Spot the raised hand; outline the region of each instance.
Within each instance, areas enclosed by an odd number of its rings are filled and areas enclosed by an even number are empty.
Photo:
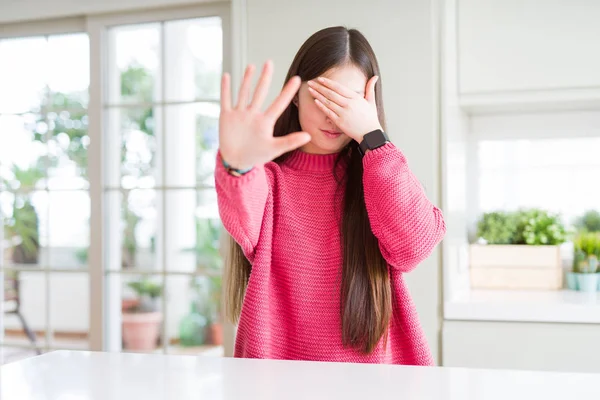
[[[305,132],[296,132],[280,137],[273,137],[273,131],[275,122],[292,100],[299,89],[301,84],[301,79],[297,76],[290,79],[278,96],[265,112],[260,111],[267,94],[272,78],[273,66],[271,61],[266,61],[252,99],[249,103],[250,95],[251,79],[254,72],[254,65],[249,65],[246,69],[239,92],[237,105],[232,108],[230,88],[230,77],[228,73],[223,74],[221,89],[221,108],[219,126],[219,141],[221,157],[231,166],[238,169],[245,169],[268,162],[285,153],[304,145],[310,141],[310,135]]]

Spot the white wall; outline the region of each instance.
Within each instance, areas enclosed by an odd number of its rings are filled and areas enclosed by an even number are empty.
[[[459,0],[458,5],[459,15],[460,89],[462,93],[477,93],[534,90],[552,90],[573,88],[600,87],[600,53],[598,43],[600,36],[600,3],[596,0],[562,0],[550,1],[528,0]]]
[[[439,205],[438,191],[439,179],[438,125],[437,38],[434,11],[437,1],[407,0],[379,0],[348,3],[343,0],[288,2],[269,0],[247,0],[247,37],[248,61],[260,65],[268,58],[273,58],[275,66],[274,86],[269,94],[271,100],[280,88],[290,63],[302,43],[313,33],[327,26],[344,25],[357,28],[363,32],[375,50],[382,70],[381,77],[389,133],[392,141],[404,151],[414,172],[425,186],[430,198]],[[439,254],[437,251],[415,271],[406,277],[429,342],[437,357],[440,325],[440,271]]]
[[[211,2],[230,2],[225,0],[100,0],[54,0],[50,1],[42,0],[0,0],[0,23],[66,17],[123,11],[135,9],[142,9],[186,5]]]

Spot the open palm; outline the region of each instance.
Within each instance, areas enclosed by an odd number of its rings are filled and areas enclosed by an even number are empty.
[[[221,89],[221,108],[219,126],[219,148],[222,159],[235,168],[245,169],[268,162],[287,152],[295,149],[309,142],[311,136],[305,132],[296,132],[280,137],[273,137],[273,130],[276,121],[290,103],[301,85],[301,79],[296,76],[289,80],[281,92],[271,105],[262,113],[261,108],[268,93],[273,71],[272,62],[266,61],[258,83],[251,101],[249,103],[251,80],[255,66],[249,65],[246,69],[239,92],[237,105],[233,108],[231,99],[230,86],[230,77],[228,73],[223,74]]]

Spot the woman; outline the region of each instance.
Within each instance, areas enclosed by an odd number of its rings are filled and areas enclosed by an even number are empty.
[[[420,184],[410,170],[405,155],[387,139],[378,64],[370,44],[359,31],[333,26],[317,32],[304,43],[292,62],[282,92],[265,111],[260,111],[271,81],[272,63],[266,62],[252,99],[250,93],[253,66],[247,68],[235,107],[231,103],[229,76],[224,74],[222,83],[219,150],[215,175],[219,209],[224,226],[235,241],[228,261],[227,302],[230,317],[239,322],[235,350],[236,357],[432,365],[432,357],[403,277],[429,255],[446,234],[442,212],[428,200]]]

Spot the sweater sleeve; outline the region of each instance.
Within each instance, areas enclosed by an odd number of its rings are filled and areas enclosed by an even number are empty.
[[[383,146],[368,152],[363,159],[363,182],[365,201],[372,230],[379,242],[379,246],[383,256],[391,266],[403,272],[409,272],[430,255],[436,246],[444,238],[446,227],[441,210],[434,206],[428,199],[421,184],[409,169],[406,159],[403,153],[390,142]]]
[[[251,171],[240,177],[233,176],[227,172],[222,163],[220,152],[218,152],[215,173],[215,182],[219,212],[223,225],[232,237],[242,248],[244,253],[252,264],[256,247],[258,243],[267,201],[271,197],[270,172],[262,165],[254,167]]]

